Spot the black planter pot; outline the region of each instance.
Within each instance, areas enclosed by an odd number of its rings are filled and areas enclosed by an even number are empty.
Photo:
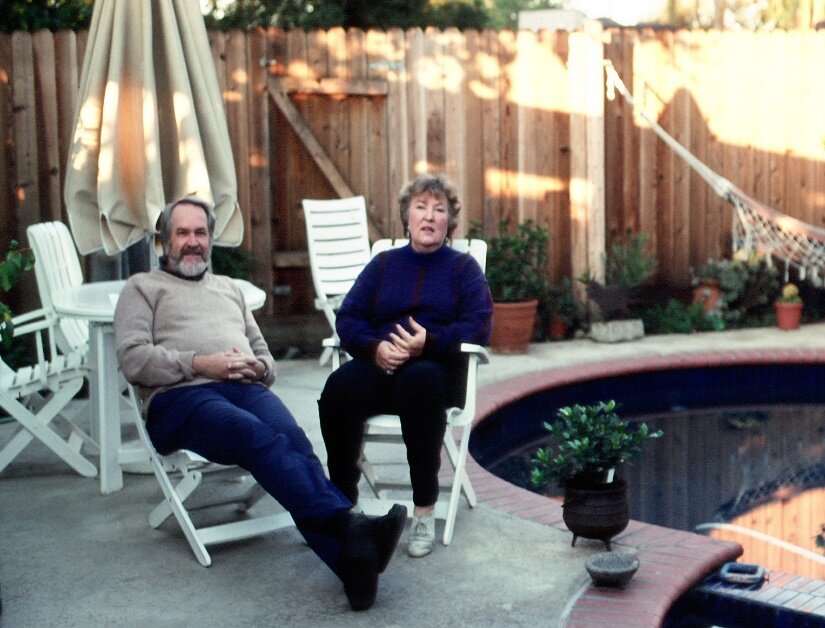
[[[617,479],[609,483],[591,483],[571,480],[565,483],[563,510],[563,519],[567,527],[574,535],[572,543],[574,547],[578,537],[600,540],[605,544],[607,551],[611,549],[610,540],[625,529],[629,521],[629,511],[626,480]]]

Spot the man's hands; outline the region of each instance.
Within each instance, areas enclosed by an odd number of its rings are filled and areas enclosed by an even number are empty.
[[[254,356],[242,353],[233,347],[231,351],[215,353],[206,355],[196,355],[193,359],[193,369],[196,374],[217,380],[225,380],[247,382],[262,380],[266,370],[265,364]]]
[[[376,351],[375,360],[377,365],[382,369],[388,372],[392,372],[410,359],[420,356],[423,351],[426,340],[427,331],[410,316],[408,320],[410,329],[409,331],[400,325],[396,325],[396,333],[390,333],[389,339],[380,343]]]

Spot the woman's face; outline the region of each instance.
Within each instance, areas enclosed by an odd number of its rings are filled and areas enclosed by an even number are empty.
[[[449,213],[447,202],[444,196],[434,196],[428,191],[412,198],[408,209],[408,228],[412,248],[418,253],[428,253],[438,250],[444,243],[447,236]]]

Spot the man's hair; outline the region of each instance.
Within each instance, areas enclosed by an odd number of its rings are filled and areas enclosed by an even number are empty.
[[[178,206],[182,204],[190,204],[202,208],[206,214],[210,241],[212,240],[216,220],[213,205],[207,201],[197,196],[185,196],[166,205],[160,217],[159,223],[160,223],[159,235],[164,251],[171,239],[171,221],[173,210]]]
[[[401,189],[398,200],[400,208],[401,220],[406,232],[408,225],[409,209],[412,199],[424,193],[428,193],[434,196],[444,197],[447,203],[448,213],[447,237],[451,238],[453,232],[457,225],[457,217],[462,207],[456,187],[445,175],[438,173],[421,175],[409,182]]]

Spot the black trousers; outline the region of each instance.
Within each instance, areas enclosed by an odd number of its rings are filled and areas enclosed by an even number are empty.
[[[379,414],[396,414],[400,416],[413,490],[413,501],[416,506],[429,506],[435,503],[439,494],[438,475],[441,459],[441,448],[446,427],[446,408],[454,405],[457,393],[456,376],[463,381],[466,368],[462,359],[439,361],[413,359],[390,375],[378,368],[374,363],[354,358],[332,373],[328,379],[319,401],[320,424],[327,452],[330,479],[352,502],[357,502],[360,470],[357,464],[363,441],[363,430],[366,419]]]

